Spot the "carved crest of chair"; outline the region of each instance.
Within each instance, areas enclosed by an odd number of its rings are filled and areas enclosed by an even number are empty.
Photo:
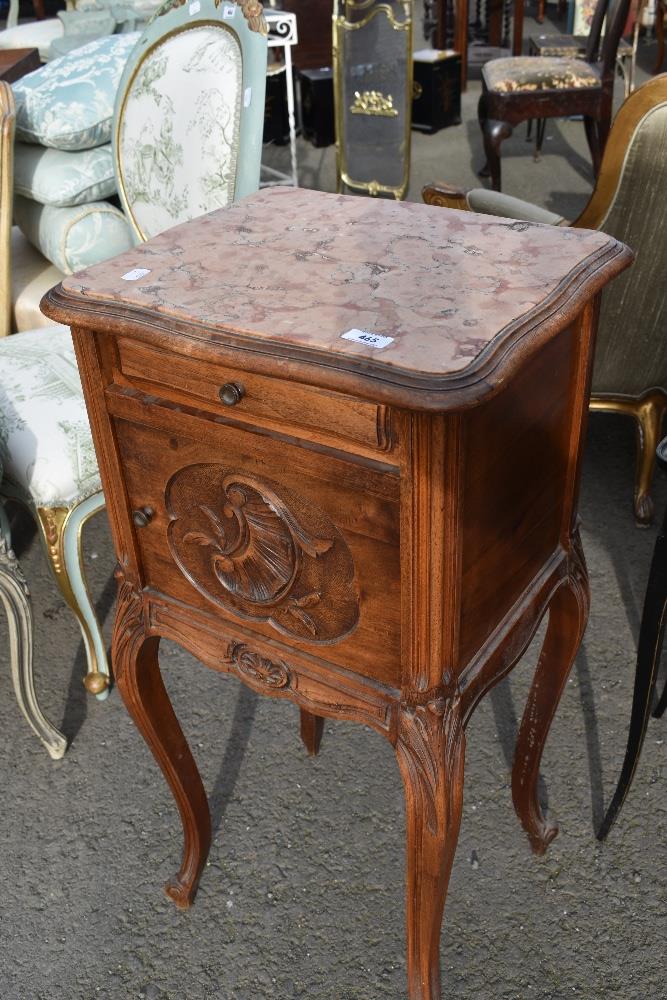
[[[634,512],[639,525],[650,523],[654,511],[650,493],[655,464],[655,453],[667,404],[667,309],[664,286],[667,269],[667,73],[648,81],[625,101],[614,121],[593,195],[579,217],[571,225],[581,228],[598,229],[625,241],[637,254],[631,274],[623,276],[603,294],[592,382],[591,409],[625,414],[634,418],[637,428],[637,464],[634,495]],[[430,204],[555,225],[569,225],[561,216],[517,199],[484,188],[465,193],[446,185],[433,185],[423,189],[424,200]]]
[[[500,148],[503,141],[511,135],[514,127],[524,121],[576,115],[583,116],[594,172],[597,177],[611,122],[614,79],[618,45],[627,20],[631,0],[598,0],[584,58],[521,56],[492,60],[482,68],[482,93],[479,100],[478,115],[487,163],[480,174],[490,175],[493,188],[499,192],[501,186]],[[606,30],[601,43],[602,28],[606,18]]]
[[[142,34],[129,59],[120,85],[115,114],[114,157],[120,199],[140,241],[176,224],[232,202],[259,188],[267,51],[262,5],[254,0],[231,6],[202,0],[195,17],[188,6],[169,0]],[[48,327],[0,339],[0,450],[6,467],[2,493],[24,503],[36,519],[61,593],[79,620],[89,661],[85,685],[90,692],[104,697],[110,681],[105,646],[82,568],[81,533],[86,520],[105,505],[69,330],[65,327]],[[12,185],[11,176],[14,106],[10,88],[0,82],[0,102],[3,112],[1,156],[3,273],[6,311],[8,307]]]

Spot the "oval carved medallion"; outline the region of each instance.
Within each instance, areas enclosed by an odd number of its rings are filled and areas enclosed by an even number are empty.
[[[358,622],[359,604],[351,554],[340,532],[322,510],[277,484],[215,464],[198,464],[183,468],[173,475],[166,487],[166,506],[171,519],[167,535],[173,557],[189,581],[212,603],[247,617],[267,621],[282,632],[312,642],[333,642],[348,634]]]

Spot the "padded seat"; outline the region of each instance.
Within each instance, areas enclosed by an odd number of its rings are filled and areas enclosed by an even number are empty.
[[[43,327],[53,327],[53,322],[41,313],[39,305],[44,294],[64,277],[63,273],[46,259],[30,244],[17,227],[13,227],[11,236],[12,286],[12,327],[14,331],[25,331]]]
[[[582,59],[567,57],[548,57],[526,56],[495,59],[486,64],[482,70],[483,81],[487,89],[496,93],[535,92],[599,87],[601,81],[598,67]]]
[[[39,507],[66,507],[101,492],[101,484],[69,328],[52,324],[48,330],[38,329],[5,338],[0,342],[0,456],[4,462],[5,476]]]

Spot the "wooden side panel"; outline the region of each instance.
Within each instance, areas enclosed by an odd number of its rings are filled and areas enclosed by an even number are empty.
[[[555,337],[505,389],[486,404],[468,413],[465,418],[466,460],[463,489],[462,593],[459,662],[462,668],[501,621],[559,546],[568,489],[573,488],[568,474],[577,383],[574,369],[578,362],[577,327],[570,327]]]

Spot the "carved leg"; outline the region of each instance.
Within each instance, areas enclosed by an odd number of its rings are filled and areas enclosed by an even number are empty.
[[[654,700],[667,614],[667,514],[655,545],[644,604],[639,636],[636,670],[629,736],[623,766],[616,790],[598,834],[598,839],[604,840],[612,827],[629,791],[637,766],[645,737],[652,705]]]
[[[141,596],[121,577],[112,647],[117,685],[127,709],[158,763],[175,799],[181,818],[184,836],[184,846],[180,870],[166,885],[166,894],[182,909],[188,908],[193,902],[200,876],[208,855],[211,839],[211,823],[208,803],[199,772],[163,684],[158,661],[159,638],[145,636]]]
[[[53,759],[63,758],[67,745],[66,739],[43,715],[36,699],[33,680],[33,623],[29,591],[16,557],[0,533],[0,599],[7,613],[9,638],[9,657],[13,684],[19,707],[31,727]]]
[[[501,191],[501,177],[500,148],[502,141],[512,135],[512,128],[508,123],[486,118],[484,107],[484,95],[481,96],[478,115],[483,138],[486,160],[486,165],[480,172],[480,176],[491,176],[493,190]]]
[[[539,769],[543,751],[552,721],[582,638],[588,618],[588,585],[582,556],[575,575],[559,588],[550,603],[548,627],[518,736],[512,778],[512,791],[515,810],[536,854],[542,854],[559,831],[556,825],[548,823],[542,812],[538,796]]]
[[[441,926],[447,889],[459,832],[462,805],[465,738],[461,719],[459,699],[436,698],[427,705],[402,707],[396,749],[405,789],[407,838],[407,908],[408,1000],[441,1000],[439,950]]]
[[[107,696],[110,679],[105,646],[100,625],[88,591],[83,569],[81,534],[85,522],[95,513],[104,507],[103,494],[97,494],[74,507],[36,508],[36,514],[49,562],[62,596],[76,617],[81,630],[87,657],[87,672],[84,683],[88,692],[102,698]]]
[[[304,709],[300,709],[300,733],[302,741],[307,751],[309,756],[316,756],[319,752],[324,726],[324,718],[314,714]]]
[[[664,414],[667,407],[667,398],[660,393],[650,395],[640,402],[635,414],[637,423],[637,466],[635,483],[634,506],[635,516],[640,525],[645,526],[651,523],[654,510],[650,492],[655,466],[655,453],[659,442]]]

